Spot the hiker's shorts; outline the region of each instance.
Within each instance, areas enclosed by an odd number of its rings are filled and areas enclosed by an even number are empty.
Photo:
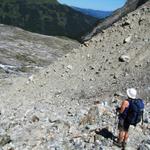
[[[128,122],[123,119],[119,119],[118,128],[120,131],[124,131],[128,132],[130,125]]]

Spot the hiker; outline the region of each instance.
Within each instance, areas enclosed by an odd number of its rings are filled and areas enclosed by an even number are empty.
[[[119,107],[115,110],[119,112],[119,121],[118,125],[119,133],[117,141],[114,141],[114,144],[120,147],[121,147],[125,148],[128,138],[128,132],[130,125],[134,125],[135,127],[142,119],[142,125],[143,123],[143,118],[144,104],[142,99],[137,98],[137,92],[134,88],[130,88],[126,90],[128,98],[122,102],[121,107]]]

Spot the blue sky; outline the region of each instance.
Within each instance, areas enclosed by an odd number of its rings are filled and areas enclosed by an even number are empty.
[[[81,8],[88,8],[98,10],[114,10],[118,8],[123,6],[125,4],[126,0],[57,0],[61,3],[66,4],[72,6],[80,7]]]

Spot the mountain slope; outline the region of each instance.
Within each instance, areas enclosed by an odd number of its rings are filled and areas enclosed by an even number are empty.
[[[33,1],[27,0],[3,0],[1,1],[0,2],[0,23],[20,27],[29,31],[35,32],[48,35],[62,36],[66,36],[72,38],[79,39],[79,37],[85,33],[90,29],[92,28],[95,23],[97,19],[86,15],[81,14],[83,13],[78,12],[67,6],[59,4],[56,0],[37,0],[39,1],[31,0]]]
[[[121,8],[117,10],[109,17],[102,22],[101,20],[97,22],[97,23],[94,28],[83,36],[81,37],[81,41],[84,42],[89,40],[95,35],[101,32],[102,32],[102,30],[107,28],[111,26],[114,23],[130,12],[134,11],[135,9],[143,4],[149,0],[127,0],[126,4]]]
[[[95,17],[99,19],[102,19],[107,17],[111,15],[113,13],[110,11],[103,11],[97,10],[87,9],[75,7],[71,7],[74,9],[78,11],[83,13],[84,14]]]
[[[60,57],[61,57],[67,53],[72,51],[72,49],[79,46],[79,43],[75,41],[65,38],[61,38],[37,34],[26,31],[19,28],[9,26],[0,24],[0,75],[0,79],[2,75],[2,71],[4,76],[8,76],[13,73],[17,74],[21,74],[22,72],[26,73],[30,73],[42,67],[45,67],[55,61]]]
[[[130,137],[127,146],[127,150],[134,150],[143,148],[148,149],[150,145],[149,143],[150,103],[150,99],[149,94],[150,90],[149,86],[150,80],[150,27],[150,1],[133,12],[124,17],[118,22],[111,27],[98,34],[89,41],[86,46],[82,45],[82,47],[73,50],[73,52],[66,55],[46,68],[31,76],[29,78],[23,77],[0,80],[0,109],[1,113],[0,122],[1,140],[0,144],[4,150],[7,149],[13,149],[24,150],[28,149],[37,150],[48,150],[53,149],[68,150],[75,150],[79,149],[86,150],[96,149],[117,150],[121,150],[112,144],[113,140],[112,140],[117,134],[115,131],[117,127],[116,123],[115,108],[116,105],[121,103],[126,94],[125,93],[127,87],[135,87],[138,92],[138,96],[144,99],[146,107],[144,117],[144,126],[137,125],[135,129],[132,125],[129,132]],[[92,104],[96,101],[95,105]]]

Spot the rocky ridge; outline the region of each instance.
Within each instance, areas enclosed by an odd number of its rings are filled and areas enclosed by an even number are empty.
[[[46,68],[41,70],[36,74],[31,75],[29,78],[24,77],[1,79],[0,86],[0,99],[1,103],[0,108],[1,112],[0,123],[0,144],[3,150],[12,149],[21,150],[68,150],[83,149],[88,150],[93,149],[97,150],[101,149],[114,150],[119,149],[112,144],[112,140],[116,134],[116,123],[114,111],[116,105],[120,103],[125,94],[124,93],[127,87],[136,87],[141,98],[145,99],[146,108],[144,116],[144,127],[139,125],[135,128],[131,127],[130,132],[130,137],[127,149],[131,150],[142,149],[142,148],[149,149],[150,147],[149,140],[150,128],[149,124],[150,118],[149,114],[150,106],[149,100],[150,66],[150,50],[150,28],[149,30],[150,22],[150,1],[137,10],[129,14],[116,23],[110,28],[105,30],[101,33],[94,37],[79,48],[75,49]]]
[[[109,27],[114,23],[116,22],[129,13],[133,11],[143,4],[147,2],[148,1],[150,0],[127,0],[127,1],[123,7],[118,9],[117,10],[113,12],[113,14],[104,20],[102,22],[101,20],[97,22],[96,26],[90,31],[83,36],[81,37],[81,41],[84,42],[89,40],[94,36],[99,33],[103,31],[101,30],[103,30]]]

